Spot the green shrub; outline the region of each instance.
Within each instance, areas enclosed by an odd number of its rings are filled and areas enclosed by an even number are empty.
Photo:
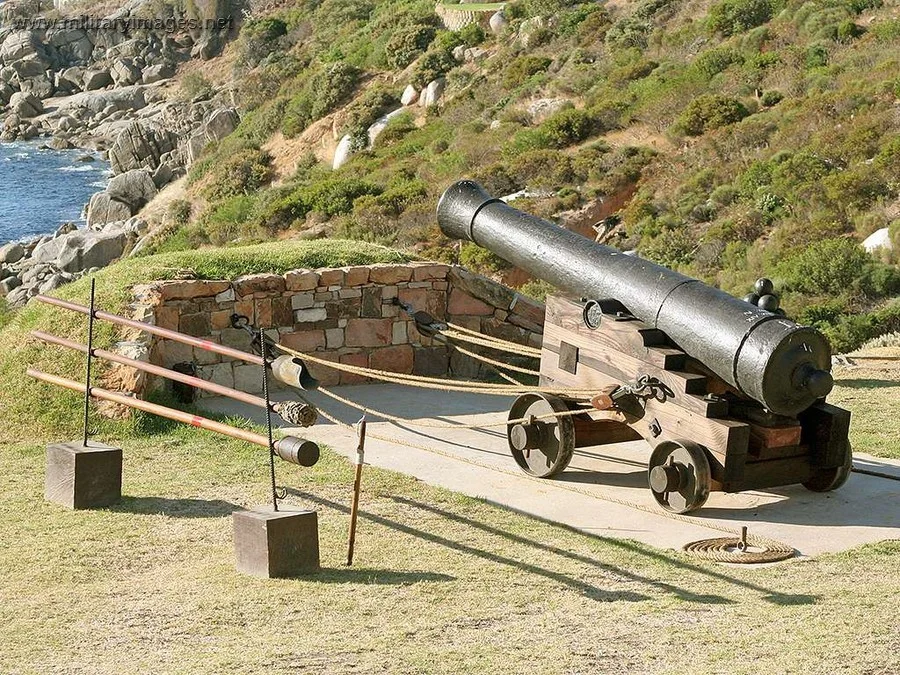
[[[414,61],[417,57],[425,52],[435,37],[436,31],[432,25],[416,24],[398,27],[394,32],[385,47],[386,60],[390,66],[399,70],[404,68]]]
[[[189,101],[202,100],[211,98],[215,92],[213,85],[206,79],[202,73],[197,72],[193,72],[185,75],[181,80],[180,88],[182,96]]]
[[[776,90],[766,90],[763,94],[760,100],[761,104],[766,107],[771,107],[782,101],[784,97],[782,93]]]
[[[613,24],[606,33],[605,44],[612,51],[633,48],[642,50],[647,48],[649,37],[652,27],[649,21],[633,17],[628,17]]]
[[[359,80],[360,72],[355,66],[342,62],[338,62],[325,67],[308,80],[300,92],[292,97],[285,110],[285,118],[282,124],[282,130],[287,137],[296,137],[310,124],[334,110],[351,96]]]
[[[396,106],[399,102],[395,93],[381,87],[372,87],[362,96],[346,108],[345,128],[347,133],[354,139],[354,149],[359,150],[364,149],[368,144],[367,130],[376,120],[391,108]]]
[[[849,42],[858,37],[864,32],[863,28],[853,21],[848,19],[837,25],[836,36],[838,40],[845,43]]]
[[[556,113],[542,123],[539,128],[541,132],[547,140],[547,147],[556,148],[562,148],[582,141],[591,136],[596,130],[596,121],[589,111],[574,109],[566,109]]]
[[[353,208],[354,200],[365,195],[376,195],[382,192],[378,186],[356,178],[339,176],[314,183],[302,190],[303,200],[310,210],[315,211],[326,217],[349,213]]]
[[[806,51],[804,62],[806,68],[810,69],[824,67],[828,62],[828,49],[824,44],[818,43],[809,46]]]
[[[452,69],[456,67],[457,63],[450,50],[443,48],[432,48],[423,56],[417,64],[412,76],[412,82],[416,87],[421,88],[425,86],[432,81],[442,76]]]
[[[521,153],[510,162],[509,171],[517,185],[532,187],[542,187],[556,189],[572,182],[574,178],[571,160],[566,154],[556,150],[536,150]]]
[[[768,22],[774,14],[774,2],[770,0],[722,0],[710,8],[708,19],[708,25],[713,31],[728,35],[737,34]]]
[[[710,130],[740,121],[749,114],[748,110],[739,100],[723,95],[702,95],[692,101],[681,114],[676,125],[687,135],[696,136]]]
[[[527,55],[516,59],[506,67],[503,77],[503,86],[508,89],[513,89],[521,85],[531,77],[536,74],[547,70],[552,62],[550,58],[531,55]]]
[[[871,264],[871,260],[865,250],[855,241],[843,237],[812,242],[806,249],[785,259],[778,267],[779,275],[785,279],[790,288],[815,295],[840,295],[852,287],[865,268]]]
[[[417,129],[411,112],[403,112],[391,118],[385,128],[376,140],[376,147],[385,147],[394,143],[400,140],[409,133]]]
[[[228,156],[217,163],[211,171],[210,176],[211,180],[203,190],[204,196],[213,201],[251,193],[271,181],[274,175],[271,166],[272,157],[262,150],[249,148],[238,153]]]
[[[884,42],[891,42],[900,39],[900,19],[886,20],[871,24],[870,30],[877,40]]]
[[[493,275],[512,267],[510,264],[489,250],[481,247],[473,243],[466,242],[461,245],[459,257],[459,261],[462,266],[475,272],[486,275]]]
[[[190,202],[184,199],[175,199],[170,204],[168,208],[168,215],[169,221],[175,225],[180,226],[186,225],[189,222],[192,211],[192,207]]]
[[[262,59],[272,53],[276,41],[287,33],[287,24],[281,19],[274,17],[267,17],[258,19],[252,19],[245,22],[241,28],[238,46],[239,62],[250,67],[257,65]]]
[[[244,226],[247,222],[252,212],[255,199],[249,195],[235,195],[216,203],[201,218],[200,225],[207,234],[211,243],[215,245],[222,245],[247,235],[247,230]]]
[[[709,79],[722,72],[732,65],[743,63],[743,57],[738,51],[730,47],[720,47],[705,51],[698,56],[694,62],[694,67],[708,79]]]

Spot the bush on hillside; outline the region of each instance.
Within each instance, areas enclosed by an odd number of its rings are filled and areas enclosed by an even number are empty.
[[[546,71],[553,61],[549,58],[540,56],[528,55],[517,58],[506,67],[503,76],[503,86],[508,89],[513,89],[523,84],[535,74]]]
[[[840,295],[852,288],[855,280],[860,276],[860,272],[872,262],[865,250],[855,241],[845,238],[835,238],[814,242],[805,249],[785,259],[779,267],[779,276],[784,278],[789,288],[814,295]]]
[[[677,127],[690,137],[700,135],[707,131],[738,122],[749,114],[748,110],[739,100],[723,95],[702,95],[692,101],[678,118]]]
[[[275,17],[267,17],[258,19],[252,19],[245,22],[241,28],[238,46],[238,59],[241,64],[252,68],[274,51],[277,40],[287,33],[287,24],[282,19]]]
[[[608,49],[612,51],[634,48],[643,50],[647,48],[652,27],[648,21],[633,17],[629,17],[616,22],[610,27],[605,36],[605,43]]]
[[[412,76],[412,83],[417,87],[421,89],[434,80],[444,75],[451,70],[456,67],[457,63],[450,50],[443,48],[432,48],[420,59],[416,66]]]
[[[251,193],[257,190],[271,181],[274,176],[271,166],[272,157],[266,152],[259,149],[248,148],[219,161],[211,170],[210,180],[203,190],[204,196],[213,201]]]
[[[415,24],[407,26],[401,26],[396,29],[385,46],[385,51],[387,62],[392,68],[400,70],[406,67],[427,50],[436,35],[436,30],[433,26],[424,24]]]
[[[736,50],[730,47],[720,47],[705,51],[699,55],[694,62],[694,67],[707,78],[711,78],[727,69],[730,66],[734,64],[742,64],[744,60],[741,54]]]
[[[773,16],[775,8],[775,0],[723,0],[710,7],[708,18],[708,24],[711,30],[726,35],[737,34],[768,22]]]
[[[312,123],[334,110],[348,99],[356,88],[361,72],[352,65],[342,62],[337,62],[326,67],[307,80],[301,91],[291,98],[285,109],[285,117],[282,124],[282,131],[289,138],[299,135]]]

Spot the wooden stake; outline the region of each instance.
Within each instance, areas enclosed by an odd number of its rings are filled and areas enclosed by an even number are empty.
[[[348,549],[347,566],[352,566],[358,515],[358,509],[364,460],[366,432],[366,421],[364,416],[360,421],[358,426],[359,430],[359,442],[357,450],[354,490],[351,511],[351,519],[349,535]]]

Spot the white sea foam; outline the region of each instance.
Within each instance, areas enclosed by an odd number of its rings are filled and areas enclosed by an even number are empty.
[[[58,170],[60,171],[73,173],[94,172],[101,170],[100,167],[94,166],[90,164],[83,164],[76,166],[70,166],[60,167]]]

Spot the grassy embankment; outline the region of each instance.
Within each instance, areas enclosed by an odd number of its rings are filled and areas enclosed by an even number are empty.
[[[26,343],[26,332],[33,327],[79,338],[84,321],[41,306],[31,306],[0,331],[0,396],[3,437],[0,459],[0,671],[16,673],[227,672],[413,673],[734,672],[896,672],[900,667],[895,608],[900,598],[896,575],[900,543],[888,542],[814,560],[762,569],[728,569],[630,542],[583,535],[375,468],[366,471],[356,568],[342,567],[353,467],[326,449],[318,466],[308,470],[279,465],[279,481],[290,488],[289,504],[319,508],[323,572],[312,578],[266,582],[238,575],[233,569],[230,515],[234,508],[266,503],[266,456],[259,449],[191,429],[145,418],[100,427],[101,437],[125,448],[124,500],[112,509],[74,513],[42,502],[44,443],[77,435],[80,399],[20,379],[26,363],[70,375],[80,372],[80,360]],[[384,249],[334,242],[169,254],[116,265],[97,275],[100,304],[115,311],[128,302],[130,285],[189,267],[205,278],[228,278],[244,272],[397,259]],[[899,390],[852,388],[858,413]],[[60,291],[65,297],[85,301],[87,286],[83,281]],[[109,344],[115,335],[104,327],[100,341]],[[886,453],[899,455],[895,433]]]

